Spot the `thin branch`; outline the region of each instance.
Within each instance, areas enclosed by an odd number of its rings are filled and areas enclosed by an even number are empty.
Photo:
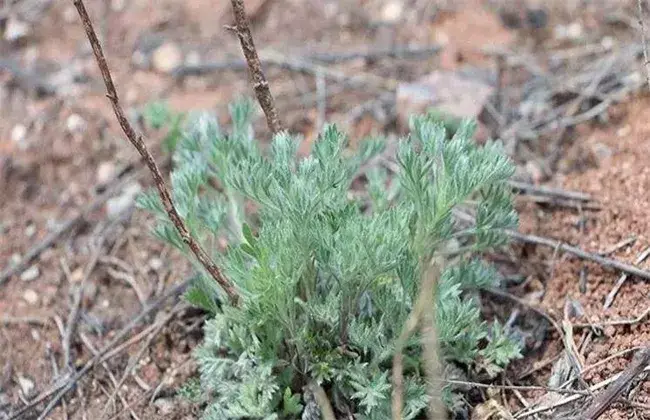
[[[272,133],[276,134],[284,129],[278,115],[270,88],[262,69],[261,63],[256,50],[254,43],[245,9],[243,0],[231,0],[236,26],[231,29],[235,32],[238,37],[253,80],[253,87],[257,98],[265,114],[268,126]]]
[[[101,350],[85,363],[83,367],[69,377],[60,379],[51,389],[44,392],[24,407],[15,412],[8,420],[16,420],[23,417],[23,414],[35,408],[40,404],[54,395],[43,412],[40,418],[46,418],[49,413],[58,403],[67,392],[72,389],[75,384],[97,364],[108,359],[109,352],[119,343],[125,338],[127,334],[142,322],[145,318],[149,316],[169,299],[183,293],[187,287],[190,281],[185,281],[175,286],[154,302],[149,305],[145,308],[116,334]]]
[[[337,420],[335,415],[331,404],[324,389],[317,383],[314,380],[309,386],[320,409],[324,420]]]
[[[94,200],[81,210],[79,214],[66,221],[56,230],[47,235],[42,241],[32,247],[23,257],[18,264],[6,267],[0,274],[0,286],[13,276],[21,274],[29,265],[33,261],[43,252],[52,246],[65,234],[74,228],[82,224],[90,214],[99,208],[110,198],[128,181],[133,178],[130,176],[125,176],[115,181],[113,185],[105,190],[101,195],[97,196]]]
[[[89,16],[82,0],[72,0],[79,14],[106,86],[107,94],[116,117],[125,135],[143,158],[153,177],[162,202],[167,213],[180,235],[184,243],[188,245],[200,263],[223,289],[232,303],[236,304],[238,300],[238,295],[233,284],[227,279],[205,251],[191,236],[173,203],[171,196],[156,162],[144,142],[141,135],[137,134],[126,117],[120,104],[117,92],[105,57]]]
[[[625,273],[619,277],[613,288],[607,296],[604,305],[604,309],[610,308],[616,296],[623,285],[626,281],[629,276]],[[641,264],[644,260],[650,256],[650,247],[648,247],[638,255],[635,261],[635,264]]]
[[[643,372],[646,367],[650,364],[650,342],[647,347],[637,353],[633,359],[632,363],[616,380],[613,385],[596,397],[591,405],[584,415],[584,418],[588,420],[597,420],[619,396],[636,377]]]
[[[507,233],[510,237],[518,241],[532,244],[548,246],[548,247],[557,248],[561,251],[570,253],[586,260],[592,261],[606,267],[613,268],[646,280],[650,280],[650,272],[629,264],[613,259],[601,256],[561,242],[550,238],[546,238],[533,235],[527,235],[509,229]]]

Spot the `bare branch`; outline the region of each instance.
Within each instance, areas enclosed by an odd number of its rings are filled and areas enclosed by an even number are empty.
[[[231,0],[236,26],[228,28],[235,32],[238,37],[253,80],[253,87],[257,98],[265,114],[268,127],[274,135],[284,129],[278,115],[270,89],[269,84],[264,75],[259,57],[255,47],[248,20],[246,14],[243,0]]]
[[[123,131],[129,140],[143,158],[153,177],[162,202],[167,213],[180,235],[184,243],[188,245],[200,263],[223,289],[233,304],[237,304],[238,296],[232,283],[223,275],[221,271],[203,249],[191,236],[175,207],[168,189],[159,169],[152,155],[146,146],[141,135],[137,134],[126,117],[121,107],[116,89],[105,57],[89,16],[82,0],[72,0],[79,14],[103,78],[109,99],[116,117]]]

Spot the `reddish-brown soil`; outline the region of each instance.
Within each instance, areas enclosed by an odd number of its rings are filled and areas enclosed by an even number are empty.
[[[121,134],[104,95],[99,75],[71,2],[55,2],[31,27],[32,33],[21,45],[2,44],[0,50],[28,67],[32,60],[46,66],[76,67],[92,81],[75,85],[66,93],[39,100],[9,84],[11,74],[0,72],[0,271],[41,241],[50,232],[95,199],[100,165],[108,163],[118,170],[138,158]],[[0,287],[0,420],[10,404],[16,410],[54,384],[63,359],[62,337],[76,290],[96,252],[98,236],[105,236],[99,259],[87,279],[77,333],[99,349],[143,309],[140,297],[149,302],[188,276],[191,270],[181,257],[149,235],[150,218],[138,211],[110,223],[104,205],[88,216],[86,224],[71,230],[33,262],[39,273],[32,281],[13,276]],[[433,13],[429,1],[405,2],[401,25],[376,24],[388,1],[252,1],[254,35],[258,46],[293,54],[384,48],[388,45],[440,43],[445,47],[439,56],[418,60],[381,59],[372,64],[359,60],[336,68],[351,75],[360,71],[411,81],[437,68],[454,69],[463,64],[492,67],[492,60],[481,53],[482,48],[506,47],[522,41],[528,35],[503,28],[495,12],[495,1],[460,1],[455,12]],[[646,157],[650,144],[650,100],[637,97],[619,108],[623,121],[607,127],[582,127],[576,136],[581,152],[595,156],[597,165],[581,173],[569,172],[550,181],[557,186],[589,192],[603,205],[600,212],[551,211],[532,204],[520,205],[523,232],[554,237],[596,253],[631,235],[638,236],[635,244],[611,256],[631,263],[650,244],[648,207],[650,174]],[[154,99],[166,99],[175,110],[212,109],[225,116],[227,103],[239,95],[251,93],[245,71],[227,71],[188,79],[180,84],[168,75],[135,67],[131,57],[142,35],[157,33],[186,52],[199,51],[204,61],[240,58],[240,49],[234,37],[222,28],[230,19],[230,9],[206,0],[115,1],[105,3],[125,5],[102,20],[103,2],[86,2],[98,26],[107,28],[105,48],[123,103],[127,108],[138,108]],[[55,419],[143,418],[197,418],[197,408],[183,399],[170,397],[196,370],[189,354],[200,339],[197,314],[185,312],[166,324],[144,352],[134,372],[120,388],[121,397],[102,414],[114,387],[107,369],[96,367],[52,414]],[[526,292],[547,291],[538,303],[557,319],[561,319],[567,298],[580,301],[588,318],[572,319],[574,323],[636,317],[650,305],[650,283],[632,278],[625,283],[609,311],[602,310],[603,300],[620,274],[547,249],[526,247],[526,261],[554,274],[531,278]],[[317,119],[316,103],[302,100],[316,90],[313,77],[270,68],[267,72],[282,115],[291,130],[313,140]],[[650,342],[648,319],[628,326],[606,328],[586,346],[585,367],[619,351]],[[378,96],[382,90],[366,87],[334,95],[328,102],[327,119],[348,126],[358,138],[391,125],[371,115],[350,123],[348,116],[354,107]],[[584,375],[590,385],[621,371],[630,362],[628,354]],[[146,340],[140,340],[106,365],[117,380]],[[603,418],[650,418],[647,411],[620,405]],[[72,362],[77,367],[93,355],[77,337],[72,345]],[[541,353],[529,356],[526,363],[551,356],[561,348],[554,336]],[[159,145],[164,133],[148,131],[147,141],[157,157],[164,157]],[[650,404],[650,390],[646,382],[635,398],[635,403]],[[161,385],[161,403],[150,404],[148,390]],[[588,12],[574,9],[557,11],[558,20]],[[586,292],[579,291],[580,270],[587,267]],[[148,174],[140,171],[134,180],[144,187],[150,185]],[[78,115],[86,122],[81,128],[67,126]],[[132,286],[114,275],[116,270],[134,279]],[[132,331],[133,336],[155,321],[155,317]],[[599,21],[590,14],[584,21],[588,28]],[[16,142],[18,125],[25,127],[25,136]],[[535,381],[543,385],[548,372],[541,371]],[[130,405],[132,413],[121,404],[122,396]],[[576,342],[584,331],[575,329]],[[267,135],[260,118],[260,133]]]

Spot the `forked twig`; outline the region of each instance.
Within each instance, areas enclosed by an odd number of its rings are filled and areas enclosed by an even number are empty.
[[[78,12],[102,75],[107,92],[107,96],[110,101],[116,117],[125,135],[143,158],[153,177],[163,205],[170,219],[174,224],[184,243],[187,244],[200,263],[221,287],[234,305],[238,302],[238,295],[233,284],[228,280],[200,245],[190,234],[174,205],[169,191],[158,167],[152,155],[146,146],[141,135],[137,134],[127,118],[120,104],[117,92],[105,57],[89,16],[82,0],[72,0]],[[233,0],[233,5],[238,1]]]
[[[243,0],[231,0],[236,26],[228,28],[233,30],[238,37],[253,80],[253,87],[257,98],[265,114],[268,126],[272,133],[276,134],[284,129],[278,115],[268,82],[263,72],[260,60],[255,47],[248,20],[246,14]]]

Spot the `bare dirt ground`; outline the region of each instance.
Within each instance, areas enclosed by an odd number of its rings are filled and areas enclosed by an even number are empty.
[[[178,255],[149,235],[150,218],[133,208],[133,193],[151,185],[150,179],[117,126],[72,2],[47,2],[23,0],[1,12],[5,37],[0,45],[0,271],[18,262],[23,256],[71,219],[89,210],[20,272],[0,280],[0,418],[36,418],[45,407],[38,398],[84,365],[138,315],[191,275],[191,267]],[[326,119],[347,127],[354,138],[400,128],[394,107],[379,99],[393,92],[392,80],[412,81],[437,69],[479,68],[495,74],[495,59],[480,49],[509,48],[533,53],[572,42],[580,46],[604,37],[625,40],[634,24],[634,8],[619,10],[606,2],[591,2],[586,6],[550,2],[550,22],[541,30],[505,28],[497,12],[505,2],[471,0],[445,8],[435,2],[258,0],[247,2],[259,51],[279,51],[289,57],[390,48],[395,45],[441,45],[441,51],[414,59],[387,57],[349,60],[327,66],[350,77],[360,74],[381,76],[380,82],[362,75],[360,84],[329,82]],[[241,95],[252,95],[245,71],[231,63],[221,70],[180,79],[167,71],[172,64],[222,63],[240,60],[238,41],[222,27],[231,20],[228,3],[203,0],[174,1],[116,0],[86,4],[101,33],[110,65],[123,102],[136,122],[144,104],[164,98],[174,110],[211,109],[226,117],[228,102]],[[650,100],[634,94],[609,111],[610,123],[587,122],[569,130],[558,166],[545,176],[539,175],[534,158],[517,159],[528,178],[558,187],[590,193],[601,209],[563,208],[518,199],[522,232],[554,238],[598,254],[632,236],[635,240],[609,256],[632,264],[649,245],[650,174],[646,157],[650,144]],[[200,409],[175,393],[196,371],[190,352],[200,340],[201,314],[186,307],[179,298],[169,298],[128,332],[126,345],[112,346],[107,358],[81,379],[49,416],[57,419],[142,418],[196,418]],[[517,244],[510,255],[527,280],[512,291],[559,321],[593,325],[614,320],[633,320],[622,325],[574,327],[574,340],[587,384],[594,385],[623,370],[631,361],[632,351],[593,368],[589,366],[650,341],[648,317],[638,319],[650,306],[650,282],[631,276],[622,286],[609,310],[602,305],[622,273],[543,247]],[[267,71],[282,117],[293,132],[302,134],[309,145],[320,123],[315,76],[271,65]],[[520,382],[544,386],[557,369],[556,356],[563,349],[560,336],[551,331],[514,371],[520,376],[531,366],[546,365]],[[601,418],[650,418],[650,385],[643,381]],[[501,402],[514,414],[541,394],[523,391],[519,394],[505,392]],[[166,160],[160,144],[165,133],[140,125],[160,162]],[[7,39],[9,21],[15,18],[27,25],[26,33],[15,40]],[[55,92],[37,97],[37,87]],[[260,118],[260,139],[268,134]],[[569,35],[552,32],[560,25]],[[18,415],[30,403],[35,409]]]

